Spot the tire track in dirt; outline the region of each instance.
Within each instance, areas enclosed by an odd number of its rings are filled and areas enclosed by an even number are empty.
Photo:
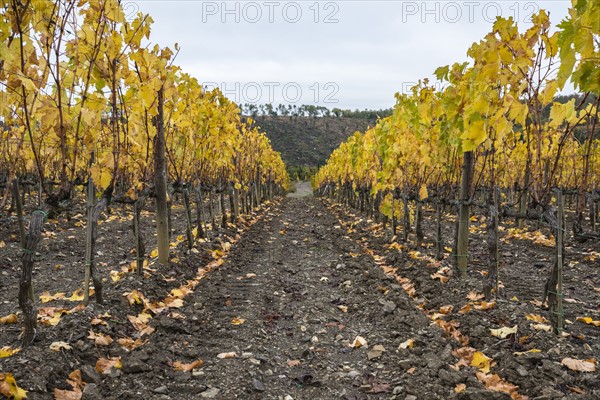
[[[311,198],[287,199],[257,222],[232,248],[225,263],[202,280],[179,311],[179,319],[161,313],[154,321],[156,329],[151,342],[124,356],[123,364],[129,367],[102,381],[100,388],[104,398],[193,399],[199,398],[290,399],[446,399],[459,397],[453,390],[459,382],[480,391],[470,393],[477,398],[502,399],[501,395],[484,389],[470,373],[451,370],[452,348],[442,334],[412,302],[395,279],[387,276],[368,254],[364,254],[360,245],[348,238],[336,218],[319,202]],[[176,361],[188,363],[201,358],[205,364],[192,372],[176,371],[169,365]],[[369,347],[353,348],[348,346],[358,335],[366,339]],[[411,338],[415,346],[411,349],[398,349],[398,345]],[[217,354],[235,352],[236,358],[219,359]],[[243,324],[233,325],[234,319],[245,320]],[[383,346],[383,353],[374,352],[376,346]]]

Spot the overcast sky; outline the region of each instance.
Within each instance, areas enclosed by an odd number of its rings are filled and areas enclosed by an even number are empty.
[[[436,67],[466,60],[466,51],[473,42],[481,39],[490,29],[496,15],[513,16],[523,27],[528,26],[529,16],[540,8],[548,9],[553,26],[566,16],[569,1],[392,1],[232,1],[123,0],[128,13],[139,11],[150,14],[154,18],[151,40],[163,46],[172,46],[176,42],[182,47],[175,63],[210,87],[217,85],[233,100],[239,103],[288,103],[321,105],[330,108],[375,109],[392,107],[394,103],[394,93],[405,90],[420,78],[431,76]]]

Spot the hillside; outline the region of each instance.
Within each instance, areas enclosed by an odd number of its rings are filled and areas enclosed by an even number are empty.
[[[345,139],[356,131],[362,131],[376,123],[376,119],[339,117],[277,116],[254,116],[255,124],[265,131],[271,142],[273,148],[277,151],[281,152],[284,162],[290,167],[306,166],[311,167],[323,165],[333,150],[339,146]]]

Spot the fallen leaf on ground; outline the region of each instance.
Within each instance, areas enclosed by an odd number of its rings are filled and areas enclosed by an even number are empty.
[[[363,346],[367,346],[367,340],[364,338],[360,336],[356,336],[356,337],[352,343],[349,346],[353,348],[358,348]]]
[[[472,291],[468,293],[467,298],[468,299],[472,301],[476,301],[484,298],[485,296],[482,294],[476,292],[476,291]]]
[[[287,363],[288,366],[291,367],[295,367],[301,365],[301,364],[300,360],[288,360]]]
[[[518,394],[518,386],[512,384],[502,379],[499,375],[495,374],[489,374],[481,372],[477,372],[476,375],[477,379],[484,384],[486,388],[493,391],[502,392],[506,393],[510,395],[512,399],[517,400],[526,400],[529,399],[525,396]]]
[[[459,311],[460,314],[465,314],[471,311],[472,310],[472,306],[471,303],[467,303],[466,305],[462,307]]]
[[[482,372],[487,373],[489,373],[492,359],[486,356],[482,352],[476,351],[473,355],[470,365],[479,368]]]
[[[570,358],[565,358],[560,362],[571,370],[579,372],[594,372],[596,369],[596,360],[594,359],[581,360]]]
[[[527,314],[526,317],[527,320],[529,320],[540,323],[545,323],[549,322],[546,318],[540,315],[536,314]]]
[[[474,303],[474,305],[473,305],[475,309],[480,310],[487,310],[495,307],[496,306],[496,302],[495,301],[491,302],[481,301],[482,302]]]
[[[539,353],[542,351],[538,349],[530,349],[530,350],[522,352],[515,352],[512,354],[519,356],[530,353]]]
[[[399,345],[398,349],[412,349],[414,345],[414,340],[411,338],[403,342]]]
[[[552,328],[550,325],[544,324],[532,324],[532,327],[536,330],[542,330],[548,332],[549,332],[553,329]]]
[[[51,343],[49,347],[51,351],[59,352],[62,350],[69,350],[73,348],[67,343],[63,341],[57,341],[52,343]]]
[[[15,400],[21,400],[27,398],[27,392],[18,386],[15,379],[11,373],[0,373],[0,394],[1,394],[8,398],[12,398]]]
[[[18,317],[17,315],[13,313],[3,317],[0,317],[0,324],[13,324],[18,322]]]
[[[124,337],[126,338],[121,338],[117,339],[117,343],[122,347],[129,351],[133,350],[136,348],[141,346],[147,342],[147,340],[143,342],[141,338],[134,339],[129,337]]]
[[[113,339],[108,335],[104,335],[100,333],[96,333],[91,330],[89,331],[89,335],[87,338],[94,340],[94,341],[96,345],[105,346],[109,346],[113,341]]]
[[[68,300],[73,302],[82,301],[84,300],[84,290],[81,288],[79,288],[73,292],[71,296],[66,300]],[[91,288],[90,291],[90,295],[93,294],[93,290]]]
[[[385,351],[385,348],[381,345],[375,345],[372,349],[372,350],[367,353],[368,358],[369,360],[380,357]]]
[[[344,313],[347,313],[348,309],[348,307],[344,305],[338,305],[337,308]]]
[[[199,367],[204,364],[202,360],[197,360],[191,363],[183,363],[179,361],[174,361],[172,365],[175,371],[190,371]]]
[[[592,319],[594,318],[588,317],[577,317],[576,320],[584,323],[592,325],[598,327],[600,327],[600,320],[596,321]]]
[[[466,384],[462,383],[459,384],[458,383],[454,389],[454,392],[457,393],[461,393],[465,391],[466,389]]]
[[[6,358],[11,356],[17,353],[21,350],[20,348],[16,348],[14,349],[10,347],[6,346],[1,348],[0,349],[0,358]]]
[[[448,306],[444,306],[440,307],[439,312],[442,314],[447,314],[451,312],[454,308],[454,306],[452,305],[446,305]]]
[[[65,298],[65,294],[61,292],[57,293],[51,295],[50,292],[47,292],[47,291],[40,294],[40,301],[43,303],[47,303],[54,300],[61,300]]]
[[[108,358],[110,359],[103,358],[99,358],[96,364],[95,368],[98,373],[103,374],[109,374],[111,368],[121,369],[122,365],[120,357]]]
[[[69,379],[68,377],[67,382],[72,386],[72,390],[67,390],[55,389],[54,392],[55,400],[79,400],[83,397],[82,389],[84,388],[85,384],[82,379],[80,370],[78,369],[69,374]]]
[[[246,321],[245,319],[241,318],[233,318],[231,322],[231,324],[236,325],[241,325],[245,323]]]
[[[145,299],[144,295],[142,293],[135,289],[134,288],[131,292],[127,292],[122,295],[127,298],[129,305],[139,304],[142,304]]]
[[[225,359],[236,358],[238,355],[234,352],[225,352],[223,353],[219,353],[217,356],[217,358],[221,359]]]
[[[503,339],[512,334],[516,334],[518,329],[518,328],[517,324],[511,328],[509,327],[504,327],[497,329],[490,329],[492,336],[498,337],[502,339]]]

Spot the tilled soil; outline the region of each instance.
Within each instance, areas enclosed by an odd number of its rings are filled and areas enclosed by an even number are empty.
[[[121,398],[197,398],[198,394],[222,399],[249,398],[337,399],[388,398],[450,398],[457,382],[466,381],[468,376],[443,367],[452,361],[451,348],[441,333],[408,298],[394,281],[386,277],[369,256],[354,258],[348,254],[361,251],[356,243],[343,237],[335,219],[324,206],[314,200],[288,198],[279,210],[260,221],[242,238],[221,268],[206,277],[181,311],[187,318],[190,328],[165,331],[154,339],[151,346],[144,346],[140,352],[152,371],[103,380],[102,391]],[[173,372],[165,365],[171,360],[191,361],[201,358],[205,364],[196,372]],[[398,349],[399,344],[411,338],[415,341],[414,349]],[[349,347],[358,335],[369,343],[359,348]],[[235,352],[236,358],[218,359],[218,353]],[[246,320],[242,325],[232,325],[233,318]],[[164,390],[168,393],[152,395],[158,389]],[[383,346],[381,354],[373,350]]]
[[[462,346],[440,329],[423,311],[454,303],[456,309],[448,315],[461,319],[461,329],[472,339],[471,345],[487,354],[498,363],[493,369],[531,398],[597,398],[597,375],[568,372],[557,362],[565,352],[585,359],[598,354],[597,328],[584,326],[589,354],[581,350],[582,344],[554,338],[551,334],[537,334],[520,349],[512,342],[491,337],[488,330],[521,318],[522,312],[510,304],[458,316],[457,312],[474,282],[453,280],[444,285],[430,278],[434,270],[386,249],[389,238],[371,234],[371,226],[317,198],[289,198],[271,208],[238,239],[235,232],[229,233],[234,243],[222,265],[206,274],[179,308],[156,315],[149,323],[155,332],[143,338],[148,342],[130,352],[117,345],[116,338],[136,335],[126,317],[141,312],[141,305],[130,306],[119,292],[136,288],[149,299],[159,299],[190,277],[208,261],[203,253],[180,254],[181,260],[164,279],[148,279],[141,285],[126,277],[117,283],[116,295],[107,304],[69,315],[56,327],[44,328],[35,345],[1,361],[0,372],[13,372],[19,385],[28,390],[30,399],[52,399],[54,388],[71,389],[66,380],[70,372],[79,368],[86,383],[83,399],[346,399],[511,399],[507,394],[486,389],[476,378],[477,368],[467,366],[457,370],[454,350]],[[387,262],[414,281],[419,295],[410,297],[395,277],[384,274],[381,263],[370,254],[387,255]],[[94,371],[98,358],[121,357],[122,367],[110,369],[106,375]],[[86,337],[89,329],[112,336],[116,341],[107,346],[97,346]],[[56,339],[70,343],[73,349],[53,352],[47,346]],[[190,371],[175,371],[176,362],[189,363],[199,360],[204,363]],[[90,326],[90,318],[108,311],[107,325]],[[513,355],[514,350],[525,351],[535,346],[544,352],[527,354],[521,359]],[[367,342],[361,347],[353,346],[358,336]],[[569,391],[569,386],[584,390],[584,395]],[[558,354],[547,352],[558,346]]]

